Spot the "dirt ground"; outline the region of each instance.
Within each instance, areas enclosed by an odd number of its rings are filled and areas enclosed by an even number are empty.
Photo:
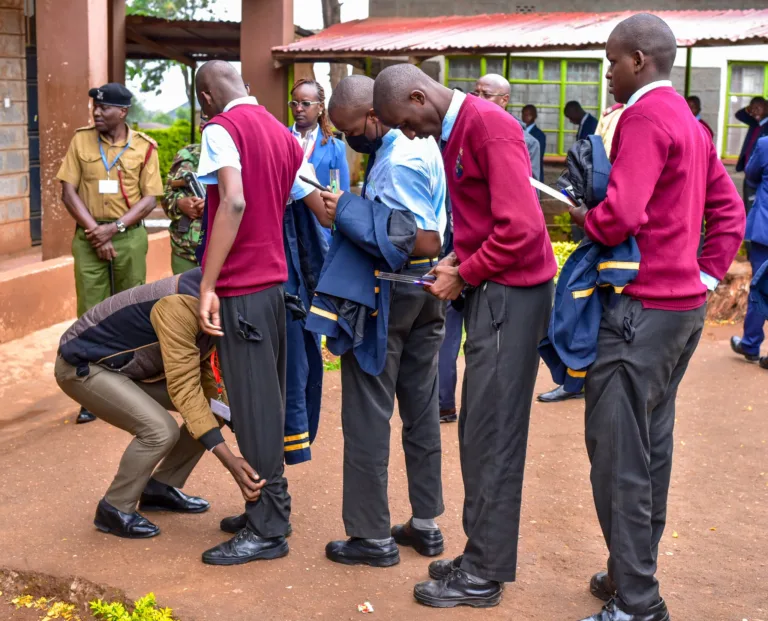
[[[289,621],[361,619],[356,605],[369,600],[376,610],[370,618],[403,621],[454,620],[577,621],[600,608],[587,591],[588,578],[605,564],[605,550],[592,503],[583,438],[583,402],[533,406],[528,452],[517,583],[508,585],[502,605],[495,609],[441,611],[419,607],[412,598],[412,584],[426,578],[427,561],[408,548],[401,551],[401,564],[387,569],[339,566],[324,559],[324,544],[344,535],[341,517],[341,478],[340,381],[338,372],[327,373],[323,416],[311,463],[287,468],[293,502],[291,553],[284,559],[229,568],[204,566],[199,553],[226,538],[218,529],[218,520],[242,510],[239,492],[212,456],[205,456],[185,490],[209,498],[213,509],[204,515],[152,514],[163,535],[146,541],[129,541],[101,534],[91,525],[95,506],[111,479],[129,436],[99,421],[79,427],[72,424],[77,407],[57,390],[52,374],[55,346],[63,324],[0,347],[0,398],[5,407],[0,412],[0,567],[82,578],[124,590],[132,599],[154,591],[161,605],[172,607],[182,620]],[[659,579],[675,621],[768,621],[768,374],[730,354],[727,337],[740,331],[740,326],[709,327],[679,393],[675,447],[676,451],[667,531],[661,544]],[[443,426],[445,513],[440,520],[450,556],[460,552],[464,541],[460,521],[462,494],[456,424]],[[400,424],[396,416],[393,423],[390,492],[392,520],[401,521],[409,517],[403,454],[399,443]],[[537,392],[552,388],[545,368],[541,368]],[[1,603],[0,619],[15,619],[11,608]]]

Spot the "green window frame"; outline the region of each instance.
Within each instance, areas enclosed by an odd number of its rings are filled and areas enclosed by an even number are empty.
[[[547,155],[565,156],[572,141],[565,138],[575,136],[578,131],[564,116],[563,110],[567,101],[575,97],[568,97],[569,87],[596,87],[596,97],[593,104],[582,103],[583,109],[599,118],[603,93],[603,60],[593,58],[573,58],[498,56],[448,56],[445,60],[444,84],[452,88],[459,87],[467,93],[471,90],[476,80],[489,72],[503,74],[509,81],[513,91],[507,109],[518,115],[524,104],[533,103],[539,110],[540,119],[542,110],[558,110],[556,126],[541,127],[547,136]],[[557,91],[556,100],[552,102],[530,101],[516,101],[516,85],[540,87],[543,93],[548,85],[552,91]],[[596,81],[582,81],[569,78],[569,66],[584,63],[597,65],[598,69]],[[464,76],[452,75],[451,64],[478,62],[479,75]],[[533,77],[517,78],[512,75],[515,63],[524,63],[528,65],[529,73],[533,71]],[[551,71],[559,65],[559,71]]]
[[[738,157],[746,134],[747,126],[737,121],[734,116],[737,111],[748,104],[748,100],[757,96],[768,97],[768,63],[756,61],[729,61],[727,71],[727,83],[725,105],[725,125],[722,139],[721,152],[722,158]],[[759,69],[762,68],[762,88],[749,89],[739,88],[739,84],[734,84],[734,70],[742,68],[756,69],[759,76]]]

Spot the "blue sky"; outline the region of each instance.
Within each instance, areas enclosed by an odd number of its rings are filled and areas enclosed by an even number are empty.
[[[137,98],[150,110],[170,111],[187,102],[181,69],[175,68],[168,72],[160,94],[140,93],[140,82],[129,82],[128,86]],[[318,30],[323,28],[322,18],[321,0],[294,0],[294,23],[307,29]],[[220,20],[241,21],[241,0],[217,0],[213,9],[214,16]],[[342,0],[342,22],[368,17],[368,0]],[[326,88],[327,96],[330,96],[330,86],[328,82],[328,65],[324,63],[315,64],[316,77]]]

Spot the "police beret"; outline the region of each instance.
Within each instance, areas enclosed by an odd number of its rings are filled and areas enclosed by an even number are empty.
[[[133,95],[124,85],[117,83],[109,83],[97,88],[90,89],[89,93],[89,97],[93,98],[95,103],[121,107],[130,107]]]

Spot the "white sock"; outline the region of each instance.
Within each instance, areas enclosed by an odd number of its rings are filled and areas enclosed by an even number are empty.
[[[418,530],[434,530],[438,529],[438,525],[436,523],[434,519],[423,519],[412,517],[412,526]]]

